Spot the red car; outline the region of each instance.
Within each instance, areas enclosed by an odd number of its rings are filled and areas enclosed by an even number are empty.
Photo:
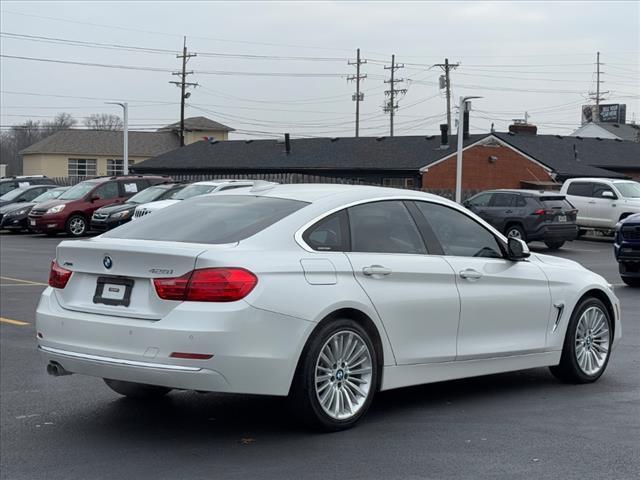
[[[78,237],[84,235],[88,229],[90,219],[96,209],[112,204],[124,202],[128,198],[149,186],[172,181],[170,177],[164,176],[123,176],[121,177],[104,177],[83,181],[72,187],[55,200],[48,201],[34,206],[29,215],[29,227],[32,231],[49,235],[66,232],[71,236]]]

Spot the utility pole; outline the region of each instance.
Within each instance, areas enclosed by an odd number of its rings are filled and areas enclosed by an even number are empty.
[[[129,175],[129,166],[128,143],[128,102],[104,102],[107,104],[112,104],[121,106],[123,109],[123,137],[124,141],[123,146],[123,175]]]
[[[390,70],[390,79],[383,82],[390,84],[389,90],[385,90],[385,96],[389,96],[389,100],[383,107],[384,112],[389,112],[390,116],[390,136],[394,137],[394,118],[395,112],[398,108],[398,104],[396,98],[396,94],[406,94],[407,89],[399,89],[395,88],[395,84],[404,82],[403,78],[395,79],[395,71],[399,69],[404,68],[404,64],[395,64],[395,55],[392,55],[391,67],[384,66],[384,69]]]
[[[360,102],[364,100],[364,93],[360,93],[360,81],[365,79],[367,76],[366,74],[362,75],[360,73],[360,66],[368,62],[365,60],[361,60],[360,55],[360,50],[358,47],[357,52],[357,58],[356,62],[348,62],[349,65],[356,65],[356,75],[347,77],[348,81],[356,81],[356,93],[352,96],[352,100],[356,102],[356,110],[355,133],[355,137],[359,137],[359,106]]]
[[[186,36],[184,38],[183,51],[182,55],[175,56],[182,59],[182,68],[180,72],[173,72],[172,75],[179,76],[181,81],[173,81],[169,82],[181,88],[181,102],[180,125],[180,146],[184,146],[184,121],[185,101],[191,94],[185,91],[187,87],[198,87],[197,83],[186,82],[187,75],[193,74],[193,71],[186,71],[186,66],[188,59],[197,55],[196,53],[187,53]]]
[[[446,90],[447,114],[447,121],[448,131],[450,135],[452,133],[451,126],[451,104],[450,71],[456,69],[460,63],[450,64],[448,58],[445,58],[445,64],[436,64],[432,67],[439,67],[443,69],[444,73],[444,86]]]
[[[596,77],[596,92],[589,92],[590,97],[595,100],[595,104],[596,110],[595,115],[593,115],[594,123],[598,123],[600,116],[600,101],[605,99],[600,96],[610,92],[608,91],[600,92],[600,84],[605,82],[600,80],[600,74],[603,73],[600,69],[601,64],[600,59],[600,53],[598,50],[597,55],[597,59],[596,66],[597,64]]]

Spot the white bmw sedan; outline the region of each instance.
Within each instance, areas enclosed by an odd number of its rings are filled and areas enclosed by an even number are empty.
[[[92,239],[62,242],[52,263],[49,284],[37,307],[37,342],[52,375],[81,374],[103,378],[108,386],[123,396],[146,398],[163,395],[173,389],[290,396],[303,419],[327,431],[352,427],[366,412],[376,392],[412,385],[546,366],[561,380],[577,383],[593,382],[602,375],[621,332],[619,301],[604,278],[569,260],[529,252],[523,241],[506,238],[474,214],[442,197],[404,190],[340,185],[269,185],[190,199]]]

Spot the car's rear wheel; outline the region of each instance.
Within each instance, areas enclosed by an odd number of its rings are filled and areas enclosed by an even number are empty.
[[[77,214],[71,216],[67,221],[65,230],[70,236],[77,237],[83,236],[87,230],[87,220],[81,215]]]
[[[148,385],[118,380],[106,379],[105,377],[104,381],[107,386],[118,394],[131,398],[140,399],[149,399],[161,397],[169,393],[172,389],[167,387]]]
[[[607,367],[611,350],[612,336],[612,320],[608,310],[600,299],[592,297],[587,297],[578,304],[572,315],[567,328],[560,364],[556,366],[550,367],[552,374],[563,381],[571,383],[588,383],[593,382],[599,378]]]
[[[623,282],[632,287],[640,287],[640,278],[634,277],[629,277],[623,276],[621,277],[623,281]]]
[[[565,241],[544,241],[545,245],[551,250],[557,250],[561,248],[564,245]]]
[[[352,427],[367,411],[373,399],[378,383],[378,365],[374,345],[367,331],[358,323],[349,319],[342,319],[328,322],[316,332],[303,352],[293,387],[292,398],[302,420],[312,427],[327,431],[337,431]]]
[[[509,238],[516,238],[522,240],[526,242],[527,241],[525,232],[521,225],[513,224],[508,226],[505,230],[505,235]]]

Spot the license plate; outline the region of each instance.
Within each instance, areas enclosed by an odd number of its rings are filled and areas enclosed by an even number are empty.
[[[36,226],[36,221],[32,219],[30,221],[30,226]]]
[[[558,221],[561,222],[565,222],[567,221],[567,217],[565,215],[561,215],[557,217]]]
[[[131,279],[120,277],[98,277],[96,288],[93,299],[93,303],[100,303],[108,305],[114,305],[129,306],[130,302],[131,293],[134,283],[135,282]]]

